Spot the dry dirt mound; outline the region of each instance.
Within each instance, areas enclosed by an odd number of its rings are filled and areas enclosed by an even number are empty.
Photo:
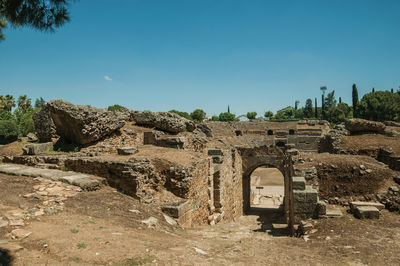
[[[394,137],[390,137],[379,134],[362,134],[364,135],[347,136],[343,136],[342,143],[339,144],[340,148],[353,150],[357,153],[361,150],[378,150],[381,148],[394,151],[396,153],[400,154],[400,138]]]
[[[301,157],[307,162],[298,165],[298,167],[309,167],[314,166],[317,170],[319,185],[319,196],[323,199],[328,199],[338,197],[351,198],[355,199],[359,197],[364,198],[369,196],[375,198],[374,195],[381,192],[386,191],[388,186],[394,184],[392,178],[397,173],[391,170],[385,165],[368,156],[341,155],[335,154],[322,153],[320,154],[305,154]]]
[[[22,147],[27,143],[16,141],[2,146],[0,146],[0,155],[8,155],[13,156],[22,155]]]

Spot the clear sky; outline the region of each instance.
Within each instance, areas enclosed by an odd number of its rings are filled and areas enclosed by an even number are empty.
[[[42,96],[47,100],[62,98],[76,104],[88,104],[99,107],[106,107],[115,103],[137,110],[167,111],[173,109],[189,112],[196,108],[202,108],[210,115],[226,111],[228,104],[233,113],[239,115],[251,111],[257,111],[261,116],[265,110],[275,111],[299,100],[302,107],[307,99],[317,97],[320,104],[320,86],[325,85],[347,103],[351,103],[351,85],[357,83],[360,96],[372,90],[395,89],[400,87],[400,0],[297,0],[293,1],[243,0],[98,0],[94,1],[82,0],[73,3],[70,9],[71,21],[53,34],[38,32],[27,28],[5,30],[6,40],[0,43],[0,94],[27,95],[33,99]]]

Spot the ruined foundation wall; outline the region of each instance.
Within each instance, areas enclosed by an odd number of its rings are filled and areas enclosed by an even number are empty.
[[[223,219],[227,221],[231,221],[241,216],[243,208],[242,183],[242,161],[240,156],[237,150],[224,150],[224,160],[221,166],[220,186],[220,190],[218,191],[214,188],[215,193],[214,196],[219,195],[220,203],[220,208],[218,209],[216,205],[217,212],[219,210],[221,214],[223,213]]]

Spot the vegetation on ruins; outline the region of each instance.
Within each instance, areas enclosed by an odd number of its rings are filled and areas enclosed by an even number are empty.
[[[21,0],[17,1],[13,0],[0,0],[0,40],[4,40],[5,38],[3,31],[9,25],[16,27],[31,27],[42,31],[53,32],[59,27],[63,25],[70,20],[67,7],[72,0],[49,0],[45,1],[37,0]]]
[[[168,111],[168,112],[177,114],[187,119],[192,120],[192,118],[189,113],[185,112],[183,112],[175,110],[172,110]]]
[[[125,107],[117,104],[109,106],[108,106],[107,110],[110,111],[114,111],[129,110]]]

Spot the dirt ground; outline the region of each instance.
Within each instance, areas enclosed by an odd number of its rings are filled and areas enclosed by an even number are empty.
[[[12,240],[8,234],[17,227],[8,226],[0,228],[0,246],[3,252],[0,261],[6,266],[8,261],[13,265],[141,265],[145,264],[164,265],[344,265],[400,265],[400,222],[399,215],[383,211],[380,220],[356,220],[342,208],[345,215],[341,218],[319,220],[316,226],[317,231],[310,236],[308,242],[301,238],[289,238],[286,230],[282,228],[282,218],[280,213],[264,211],[252,213],[233,222],[185,229],[170,225],[165,221],[157,206],[139,203],[139,201],[107,187],[93,192],[80,192],[76,196],[66,199],[63,211],[27,220],[23,228],[33,233],[23,240]],[[17,209],[28,210],[38,205],[38,199],[22,197],[27,193],[31,193],[34,186],[38,185],[38,181],[32,178],[0,175],[0,213]],[[159,220],[155,226],[149,227],[140,221],[153,216]],[[20,245],[13,251],[4,250],[13,246]]]
[[[356,151],[361,150],[375,150],[381,148],[383,148],[394,151],[396,153],[400,154],[400,143],[399,138],[390,137],[379,134],[361,134],[363,135],[345,136],[343,138],[343,142],[339,145],[344,148],[348,148],[352,149]],[[400,130],[397,127],[396,130]]]
[[[337,197],[353,198],[354,199],[368,195],[374,195],[378,193],[386,192],[388,187],[394,185],[393,176],[400,174],[388,168],[387,166],[371,157],[362,155],[358,156],[351,155],[335,154],[322,153],[318,154],[308,153],[304,153],[299,156],[301,156],[305,162],[297,165],[299,167],[308,167],[313,166],[317,169],[319,185],[319,196],[323,199],[327,199]]]

